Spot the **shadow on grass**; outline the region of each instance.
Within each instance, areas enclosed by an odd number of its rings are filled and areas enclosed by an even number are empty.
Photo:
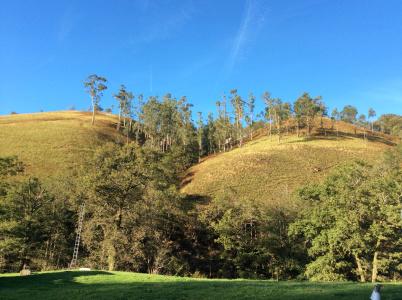
[[[310,136],[305,136],[300,140],[290,141],[285,142],[289,144],[296,143],[301,143],[309,141],[317,140],[340,141],[345,140],[349,140],[354,138],[358,138],[364,140],[364,135],[361,133],[354,134],[346,132],[339,131],[337,136],[337,134],[333,132],[327,132],[327,135],[321,134],[323,133],[314,134]],[[384,144],[390,146],[394,146],[397,144],[396,143],[385,138],[381,136],[375,135],[375,136],[367,134],[366,139],[371,142],[375,142]]]
[[[372,289],[372,284],[342,283],[280,282],[254,280],[195,280],[187,278],[152,276],[145,274],[123,273],[112,273],[100,271],[81,272],[75,271],[67,271],[65,272],[42,273],[24,277],[16,276],[0,277],[0,299],[144,299],[260,299],[303,300],[312,299],[316,300],[329,299],[368,299]],[[384,299],[393,300],[401,299],[402,285],[385,284],[383,294]]]
[[[76,277],[77,278],[83,276],[108,275],[113,275],[112,273],[103,271],[62,271],[60,272],[38,273],[34,273],[29,276],[22,276],[18,275],[12,276],[0,277],[0,289],[13,287],[17,288],[22,286],[22,284],[25,289],[31,286],[36,286],[39,284],[43,286],[49,286],[55,284],[73,284]]]

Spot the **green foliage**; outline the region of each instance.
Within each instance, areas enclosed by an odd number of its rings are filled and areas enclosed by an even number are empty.
[[[385,115],[381,115],[379,119],[374,123],[374,127],[381,131],[385,133],[390,134],[396,135],[402,137],[402,116],[393,114],[383,114]]]
[[[95,120],[95,116],[97,109],[99,106],[100,100],[103,94],[103,91],[107,89],[106,83],[107,79],[103,77],[102,77],[95,74],[88,76],[84,83],[84,87],[85,87],[87,92],[90,94],[92,107],[93,114],[92,117],[92,125],[94,124]]]
[[[83,189],[88,211],[88,215],[83,236],[83,241],[89,253],[88,259],[91,265],[98,268],[133,270],[152,273],[187,274],[188,270],[182,253],[183,249],[179,245],[186,240],[183,234],[184,217],[182,208],[182,199],[177,190],[178,181],[176,172],[178,163],[174,154],[165,156],[158,152],[148,148],[142,148],[132,143],[122,147],[112,144],[108,144],[98,150],[92,163],[91,172],[85,176]]]
[[[357,108],[351,105],[346,105],[340,113],[341,120],[352,124],[356,122],[356,118],[358,113]]]
[[[400,278],[402,274],[400,268],[402,241],[400,230],[402,223],[401,213],[402,209],[402,170],[400,166],[402,155],[398,149],[386,156],[385,161],[373,166],[360,162],[356,162],[342,166],[335,171],[320,185],[310,186],[299,191],[299,198],[306,208],[290,228],[290,232],[295,235],[300,234],[305,238],[308,245],[308,252],[313,261],[307,266],[306,275],[313,280],[358,279],[363,282],[370,278],[373,282],[380,278]]]
[[[243,201],[241,204],[227,199],[218,199],[213,200],[212,204],[208,208],[202,212],[201,217],[203,222],[210,225],[216,237],[216,242],[222,245],[223,249],[221,253],[221,258],[225,263],[220,267],[219,274],[224,277],[263,278],[284,279],[292,277],[300,271],[300,263],[301,253],[296,245],[292,245],[287,235],[287,227],[293,216],[287,211],[280,209],[262,207],[255,203]]]
[[[295,101],[294,106],[295,117],[297,121],[298,127],[306,125],[308,134],[309,136],[313,127],[315,117],[320,113],[324,111],[323,107],[325,107],[321,101],[321,97],[312,98],[308,93],[305,93]]]
[[[68,219],[69,219],[68,212],[63,204],[57,200],[44,189],[36,178],[31,178],[24,182],[13,184],[7,191],[6,196],[0,198],[0,257],[4,263],[3,268],[8,271],[13,270],[18,270],[25,264],[29,265],[35,269],[45,269],[48,267],[56,267],[59,263],[63,264],[66,260],[66,248],[69,236]]]

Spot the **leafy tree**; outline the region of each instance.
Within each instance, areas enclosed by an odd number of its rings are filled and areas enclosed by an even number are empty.
[[[384,133],[390,134],[402,137],[402,116],[394,114],[383,114],[385,115],[381,115],[379,119],[374,123],[374,127],[376,127]]]
[[[355,162],[339,168],[335,171],[321,184],[306,187],[300,190],[298,195],[306,209],[301,213],[300,217],[290,228],[290,233],[303,235],[308,245],[308,252],[313,261],[307,265],[306,274],[311,280],[328,280],[357,279],[363,282],[370,278],[373,282],[377,280],[379,275],[386,277],[401,277],[400,268],[402,240],[400,233],[402,222],[400,215],[402,207],[401,199],[402,175],[401,164],[402,152],[400,148],[396,153],[388,155],[388,163],[382,162],[375,166],[371,166],[361,162]]]
[[[203,140],[204,134],[204,127],[202,115],[202,112],[198,112],[197,131],[197,137],[199,152],[199,161],[200,161],[203,154],[203,146],[204,138]]]
[[[116,94],[114,94],[114,98],[118,101],[118,106],[119,110],[118,117],[117,130],[119,130],[121,125],[121,120],[123,112],[125,111],[127,106],[129,106],[128,95],[128,93],[125,86],[123,85],[121,85],[118,93]]]
[[[363,137],[365,141],[366,139],[366,129],[367,125],[366,116],[364,114],[360,114],[358,118],[357,123],[363,130]]]
[[[283,103],[281,99],[273,99],[272,103],[271,104],[270,113],[273,118],[275,124],[277,129],[278,138],[278,142],[280,142],[281,138],[282,126],[283,122],[288,120],[290,118],[291,114],[291,104],[289,103],[284,102]]]
[[[295,101],[294,106],[294,110],[297,122],[297,128],[299,133],[299,128],[301,124],[305,124],[307,127],[307,134],[310,136],[314,123],[315,118],[320,111],[322,111],[323,104],[321,101],[321,97],[312,98],[308,93],[305,93]]]
[[[236,142],[238,141],[240,145],[240,147],[242,146],[243,138],[243,133],[242,122],[244,115],[244,102],[240,95],[238,95],[237,90],[238,89],[234,89],[230,91],[231,97],[231,102],[233,107],[235,118],[236,138]]]
[[[339,129],[337,124],[337,120],[338,122],[340,118],[340,114],[337,108],[334,108],[331,113],[332,128],[333,130],[335,124],[336,126],[337,137],[339,134]]]
[[[107,89],[106,82],[107,82],[106,78],[94,74],[89,76],[88,76],[85,82],[84,81],[84,85],[88,93],[90,94],[92,107],[92,125],[94,125],[95,121],[95,116],[97,108],[99,105],[100,100],[103,94],[103,91]]]
[[[368,120],[369,120],[375,117],[376,115],[376,113],[374,109],[373,108],[369,108],[368,113]],[[373,130],[373,121],[371,121],[371,130],[373,133],[374,128]]]
[[[273,119],[272,109],[274,101],[274,99],[272,99],[270,94],[267,90],[266,92],[264,92],[262,96],[265,106],[265,115],[264,115],[266,120],[269,124],[269,135],[271,138],[272,134],[272,123],[274,122]]]
[[[217,147],[216,143],[217,137],[215,122],[212,113],[209,113],[208,116],[208,121],[206,127],[206,134],[207,148],[207,152],[210,153],[216,153]]]
[[[67,213],[64,208],[57,203],[54,197],[47,192],[36,178],[30,178],[25,182],[14,185],[10,188],[5,197],[0,198],[0,247],[1,251],[0,255],[6,260],[9,270],[20,270],[24,264],[31,265],[32,262],[36,268],[44,267],[53,261],[53,266],[56,266],[60,260],[60,255],[62,255],[61,260],[66,261],[65,242],[68,236],[66,229],[64,217]],[[41,259],[45,262],[41,264]]]
[[[248,99],[247,105],[248,109],[248,113],[245,119],[247,123],[250,133],[249,135],[251,140],[253,139],[253,128],[252,128],[254,121],[254,115],[255,101],[255,97],[252,92],[251,94],[250,92]]]
[[[173,167],[176,159],[171,153],[162,155],[154,150],[131,143],[122,147],[112,144],[107,144],[96,152],[91,168],[92,172],[88,173],[83,181],[88,211],[88,219],[84,228],[83,241],[90,255],[88,259],[91,264],[99,268],[127,270],[155,273],[165,273],[174,274],[174,269],[179,275],[181,267],[185,274],[187,269],[185,260],[179,244],[186,241],[182,231],[185,222],[181,207],[181,198],[177,190],[178,184],[177,167]]]
[[[228,144],[228,140],[230,140],[231,125],[230,122],[229,118],[227,114],[226,105],[226,97],[223,97],[222,101],[217,101],[216,104],[218,112],[218,117],[216,123],[216,128],[218,143],[218,148],[222,151],[226,151]]]
[[[353,124],[356,122],[356,118],[358,113],[357,109],[354,106],[350,105],[346,105],[340,113],[341,120],[349,123]]]
[[[298,246],[290,244],[290,240],[287,235],[287,227],[293,216],[280,209],[267,208],[256,204],[251,201],[242,201],[242,203],[237,203],[230,197],[236,197],[227,193],[220,198],[215,198],[206,210],[202,212],[200,218],[207,224],[212,227],[213,231],[217,235],[216,241],[224,248],[221,252],[221,258],[225,263],[221,266],[220,273],[222,277],[264,278],[285,279],[299,272],[300,268],[299,253]]]

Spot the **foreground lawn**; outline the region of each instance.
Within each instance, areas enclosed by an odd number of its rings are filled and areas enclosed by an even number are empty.
[[[246,280],[219,280],[197,279],[119,272],[92,271],[88,272],[72,271],[38,273],[27,277],[21,277],[16,274],[0,275],[0,299],[219,299],[278,299],[285,300],[292,299],[296,300],[311,299],[317,300],[324,299],[369,299],[373,284],[341,283],[278,282]],[[383,300],[392,300],[402,299],[402,284],[385,284],[382,295]]]

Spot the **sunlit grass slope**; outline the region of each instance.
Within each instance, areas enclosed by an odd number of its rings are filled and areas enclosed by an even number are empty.
[[[281,143],[278,143],[276,135],[271,138],[264,136],[247,143],[243,147],[227,152],[208,157],[199,164],[192,167],[183,181],[182,191],[187,194],[211,197],[222,195],[232,195],[233,201],[259,201],[271,205],[289,205],[290,196],[295,189],[303,184],[322,180],[332,168],[347,161],[355,159],[361,159],[371,162],[379,158],[384,150],[389,147],[390,142],[381,138],[373,138],[369,141],[364,141],[361,137],[345,134],[338,137],[336,135],[318,136],[308,140],[294,136],[284,137]]]
[[[104,272],[98,271],[86,272],[70,271],[68,272],[56,272],[40,273],[25,277],[14,274],[4,276],[0,274],[0,299],[39,299],[43,300],[50,299],[166,299],[204,299],[259,299],[304,300],[309,299],[320,300],[351,299],[358,300],[369,299],[373,284],[345,283],[280,282],[251,280],[224,280],[196,279],[122,272]],[[394,300],[400,299],[402,292],[402,284],[385,284],[382,294],[383,299]]]
[[[97,114],[95,126],[91,126],[91,114],[86,112],[70,111],[56,112],[0,116],[0,156],[17,155],[26,165],[26,173],[29,175],[37,176],[46,181],[47,178],[65,177],[63,175],[71,175],[90,157],[95,147],[107,141],[122,141],[125,139],[115,129],[116,120],[115,116],[106,114]]]

